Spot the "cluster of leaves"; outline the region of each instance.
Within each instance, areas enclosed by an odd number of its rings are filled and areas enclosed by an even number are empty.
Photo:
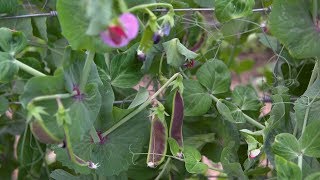
[[[14,170],[18,168],[18,179],[95,179],[99,178],[116,179],[201,179],[207,176],[208,168],[217,171],[221,177],[245,179],[276,177],[280,179],[318,179],[320,167],[319,129],[320,67],[318,60],[320,54],[318,0],[278,0],[273,2],[269,0],[217,0],[213,1],[193,0],[178,1],[160,0],[50,0],[32,0],[27,2],[19,0],[0,0],[0,177],[10,179]],[[251,69],[254,63],[252,59],[239,60],[239,54],[249,50],[256,52],[262,50],[274,53],[276,58],[272,69],[265,68],[262,73],[268,81],[261,86],[239,85],[231,89],[231,73],[238,75]],[[133,13],[140,21],[139,35],[125,47],[115,49],[104,43],[99,34],[115,23],[121,28],[117,19],[122,13]],[[266,115],[259,115],[263,104],[258,96],[257,88],[271,95],[272,111]],[[198,7],[215,8],[214,16],[203,13],[174,12],[172,8],[193,8]],[[5,17],[26,14],[47,12],[57,10],[58,17],[35,17],[11,19]],[[221,166],[220,170],[202,162],[202,155]],[[252,13],[253,9],[272,7],[272,12]],[[155,99],[160,93],[165,101],[164,106]],[[156,8],[167,8],[167,12],[152,11]],[[150,108],[153,101],[157,102],[158,107]],[[56,158],[51,160],[50,152],[54,152]],[[154,94],[149,96],[151,87]]]

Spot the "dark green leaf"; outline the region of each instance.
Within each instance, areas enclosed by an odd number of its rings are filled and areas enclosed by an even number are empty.
[[[304,133],[301,136],[299,140],[300,145],[301,149],[301,152],[305,155],[313,157],[320,157],[320,143],[318,140],[320,137],[320,130],[319,132],[320,126],[320,121],[315,121],[311,123],[305,128],[305,129]]]
[[[47,32],[47,27],[46,22],[47,24],[47,18],[45,17],[36,17],[38,18],[33,18],[32,21],[34,24],[33,29],[35,37],[36,36],[46,41],[48,41]]]
[[[99,36],[90,36],[86,34],[88,28],[90,23],[88,17],[87,19],[86,14],[85,7],[77,0],[70,0],[66,1],[62,0],[58,0],[57,5],[58,16],[60,24],[62,29],[62,33],[68,40],[73,49],[82,50],[80,49],[85,49],[98,52],[107,52],[108,48],[102,41]]]
[[[140,72],[141,62],[139,62],[136,58],[136,50],[137,49],[133,48],[125,52],[115,56],[111,61],[110,70],[111,81],[111,85],[116,87],[123,88],[131,88],[139,82],[142,77],[142,73]]]
[[[184,45],[180,43],[179,39],[175,38],[171,40],[164,43],[163,44],[164,49],[167,55],[167,63],[172,66],[176,68],[178,68],[184,64],[187,58],[188,59],[195,59],[198,55],[195,53],[187,49]]]
[[[202,85],[206,87],[209,92],[209,93],[216,94],[224,93],[228,91],[231,83],[231,76],[227,66],[220,60],[215,59],[211,59],[202,65],[199,69],[196,74],[197,78]]]
[[[170,137],[169,136],[168,141],[171,153],[173,156],[180,156],[181,150],[177,141],[174,139]]]
[[[276,136],[274,143],[272,147],[273,150],[275,154],[276,154],[283,157],[288,160],[292,160],[296,158],[300,155],[300,146],[297,139],[291,134],[287,133],[281,133]]]
[[[198,149],[200,149],[206,144],[214,141],[215,139],[215,134],[213,133],[207,133],[209,134],[204,134],[194,135],[185,139],[184,144],[186,146],[190,146],[194,147]]]
[[[233,92],[232,93],[232,101],[243,111],[247,110],[252,111],[259,111],[261,106],[261,103],[256,92],[252,86],[236,86]]]
[[[235,123],[245,123],[246,121],[246,119],[243,112],[236,106],[232,103],[225,100],[219,100],[216,105],[219,112],[225,118],[229,121]]]
[[[146,101],[149,97],[149,93],[146,88],[142,87],[140,87],[138,92],[131,104],[129,105],[128,109],[136,107],[140,105]]]
[[[27,40],[23,33],[11,30],[7,28],[0,28],[0,35],[1,33],[0,42],[0,47],[2,51],[7,52],[12,56],[13,56],[21,51],[25,48],[27,44]]]
[[[293,56],[297,58],[306,58],[319,57],[320,55],[320,51],[317,49],[320,45],[319,26],[313,23],[312,17],[310,14],[309,8],[311,7],[311,1],[289,0],[283,0],[279,1],[273,1],[272,11],[269,19],[271,30],[274,36],[278,38],[281,43],[283,43]]]
[[[230,20],[233,19],[239,18],[250,15],[252,13],[252,9],[255,3],[255,1],[253,0],[215,0],[215,13],[217,17],[220,22],[225,22]]]
[[[184,80],[183,83],[185,88],[184,90],[183,97],[185,105],[184,107],[185,112],[183,113],[187,116],[194,116],[201,115],[207,112],[212,104],[212,100],[210,96],[207,91],[203,88],[199,82],[194,80]]]
[[[18,5],[18,0],[0,0],[0,13],[3,13],[7,15],[7,14],[11,14],[15,12],[16,12],[17,8],[19,4]]]
[[[201,155],[199,151],[193,147],[189,146],[186,146],[183,151],[185,163],[186,170],[190,173],[194,173],[199,174],[205,173],[208,169],[208,166],[200,161],[201,159]]]
[[[288,161],[280,156],[276,155],[275,157],[275,161],[277,174],[277,178],[280,179],[300,180],[302,179],[302,174],[300,168],[295,164],[289,161]]]
[[[320,177],[320,172],[316,172],[316,173],[311,174],[306,177],[305,180],[318,180]]]

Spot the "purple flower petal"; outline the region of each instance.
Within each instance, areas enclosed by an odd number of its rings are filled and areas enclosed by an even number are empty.
[[[130,40],[126,38],[121,38],[121,42],[118,44],[115,43],[110,36],[109,32],[107,31],[109,30],[105,31],[104,31],[100,33],[100,36],[104,43],[105,43],[112,47],[117,48],[125,46],[129,43]]]
[[[139,28],[139,24],[138,20],[135,15],[134,15],[130,13],[124,13],[119,17],[119,21],[123,27],[125,32],[126,32],[127,38],[130,40],[134,39],[138,34]]]

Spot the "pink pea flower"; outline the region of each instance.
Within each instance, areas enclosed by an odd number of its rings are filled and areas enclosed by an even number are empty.
[[[112,24],[107,27],[107,30],[100,33],[100,36],[104,42],[108,45],[112,47],[117,48],[125,46],[133,39],[138,35],[139,28],[139,24],[138,20],[133,14],[129,13],[123,13],[118,19],[119,24]]]
[[[253,159],[258,156],[261,152],[261,150],[259,149],[255,149],[251,151],[250,150],[249,157],[251,159]]]

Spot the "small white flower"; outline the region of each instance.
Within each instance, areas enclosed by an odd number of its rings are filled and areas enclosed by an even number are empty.
[[[183,153],[182,152],[178,152],[177,155],[178,158],[183,159]]]
[[[100,166],[99,163],[94,163],[91,161],[88,162],[88,167],[91,169],[96,169]]]
[[[249,157],[250,158],[252,159],[258,156],[261,152],[261,150],[259,149],[255,149],[251,151],[250,150]]]

